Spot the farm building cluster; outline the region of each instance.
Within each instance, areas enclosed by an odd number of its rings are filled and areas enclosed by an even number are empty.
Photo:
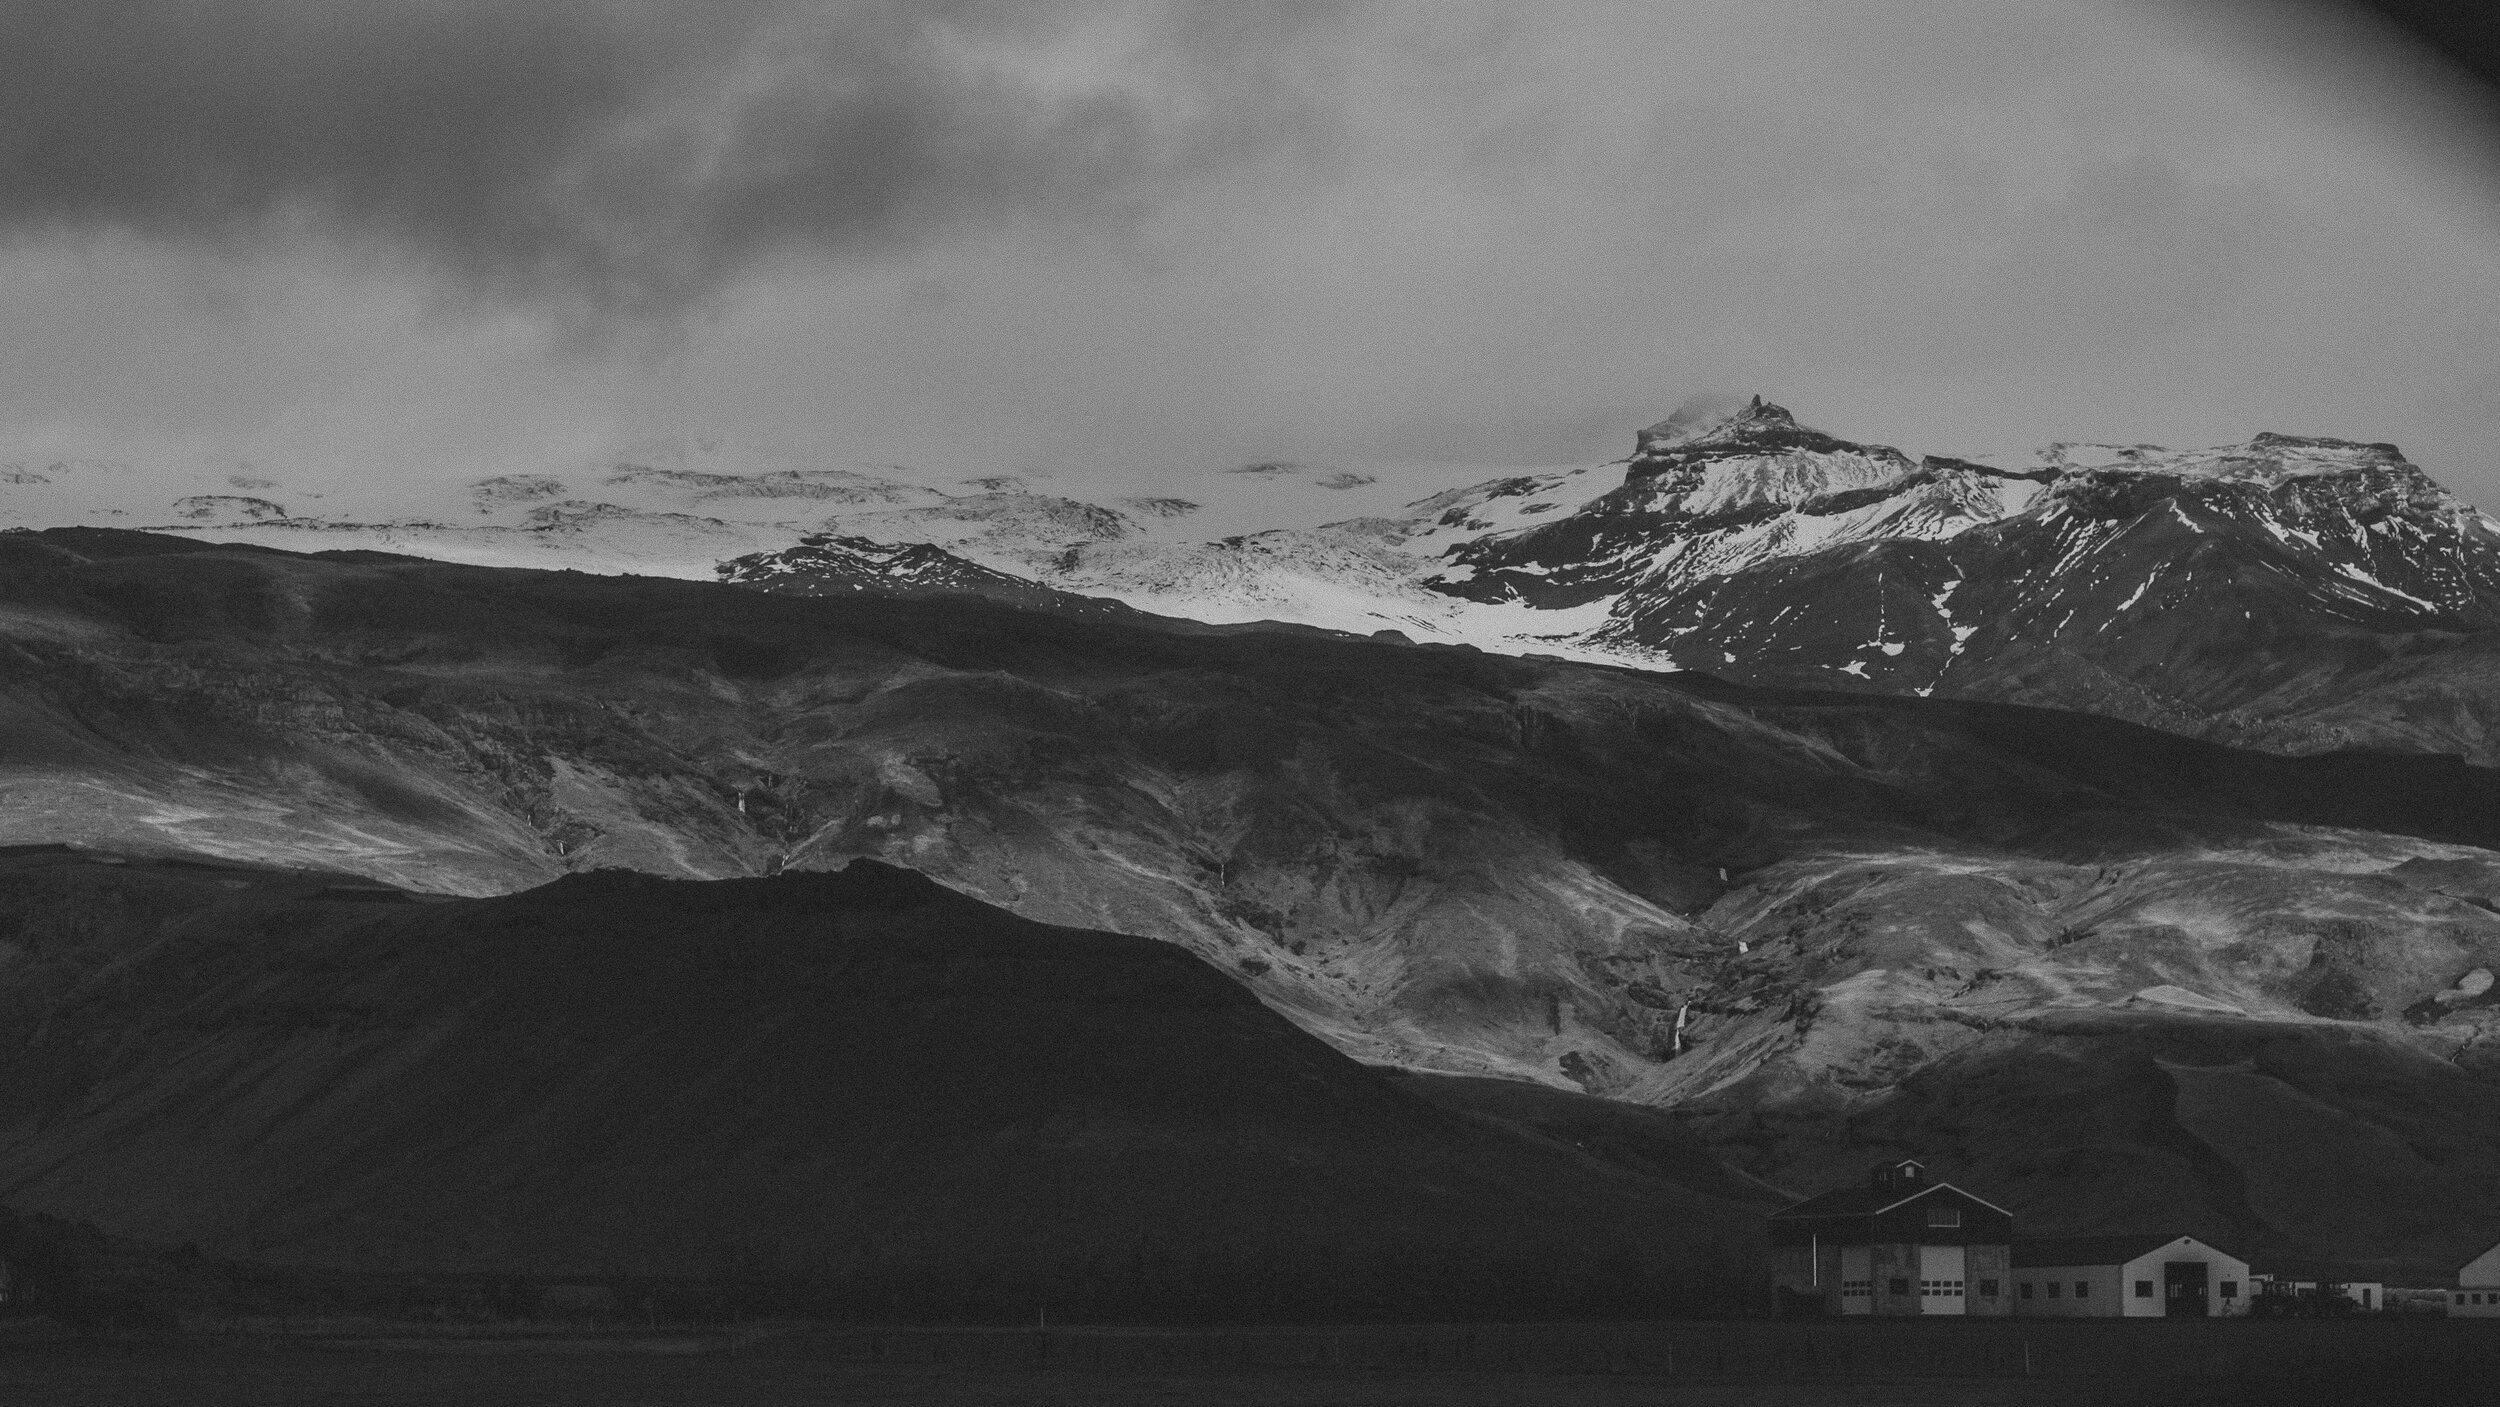
[[[2056,1318],[2223,1317],[2270,1313],[2377,1312],[2392,1308],[2388,1286],[2323,1267],[2281,1266],[2260,1270],[2226,1249],[2178,1232],[2018,1239],[2011,1212],[1949,1182],[1933,1179],[1916,1159],[1877,1168],[1867,1186],[1831,1190],[1781,1210],[1770,1217],[1774,1278],[1783,1315],[1935,1315]],[[2500,1245],[2462,1267],[2455,1287],[2430,1292],[2427,1302],[2452,1316],[2500,1318]]]

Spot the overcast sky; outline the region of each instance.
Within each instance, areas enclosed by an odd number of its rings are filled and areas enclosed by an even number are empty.
[[[1118,467],[1141,482],[1255,458],[1593,462],[1695,392],[1765,393],[1831,432],[1929,452],[1979,453],[2071,438],[2210,445],[2268,430],[2393,440],[2455,489],[2500,509],[2500,133],[2488,95],[2352,10],[2265,0],[1609,0],[1210,3],[443,0],[0,0],[0,432],[21,444],[141,456],[234,455],[378,476],[545,468],[661,433],[799,440],[966,471]]]

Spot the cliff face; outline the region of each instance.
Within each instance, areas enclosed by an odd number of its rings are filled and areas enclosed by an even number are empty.
[[[602,865],[701,879],[836,868],[862,855],[909,866],[1026,919],[1178,942],[1344,1053],[1410,1069],[1510,1076],[1680,1110],[1748,1173],[1795,1186],[1845,1178],[1896,1147],[1932,1153],[2064,1231],[2125,1230],[2148,1215],[2247,1241],[2345,1252],[2373,1197],[2449,1210],[2382,1238],[2401,1255],[2444,1256],[2500,1208],[2487,1038],[2499,1013],[2472,973],[2500,965],[2500,779],[2437,756],[2249,754],[2095,717],[1959,701],[1747,689],[1710,680],[1327,636],[1033,612],[962,599],[798,599],[691,583],[463,568],[369,555],[309,558],[123,534],[0,536],[0,838],[347,872],[436,893],[494,896]],[[2259,1190],[2312,1149],[2364,1150],[2414,1148],[2386,1185],[2292,1178],[2280,1195]]]

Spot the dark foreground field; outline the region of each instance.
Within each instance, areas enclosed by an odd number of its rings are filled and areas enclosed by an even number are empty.
[[[2336,1323],[1416,1326],[1320,1329],[854,1330],[795,1324],[625,1332],[549,1327],[529,1333],[379,1323],[255,1324],[248,1332],[26,1343],[0,1348],[0,1403],[74,1407],[289,1407],[293,1404],[459,1404],[463,1407],[775,1407],[779,1404],[1389,1404],[1754,1407],[1803,1405],[2178,1404],[2200,1407],[2485,1403],[2500,1350],[2500,1326],[2427,1319]]]
[[[1677,1380],[1658,1377],[1510,1376],[1329,1370],[1115,1374],[1096,1372],[883,1367],[791,1360],[627,1360],[615,1358],[203,1353],[167,1357],[0,1362],[0,1400],[64,1407],[304,1407],[350,1403],[363,1407],[780,1407],[785,1404],[891,1407],[1178,1404],[1205,1407],[1276,1403],[1313,1407],[1547,1407],[1775,1407],[1865,1404],[1869,1407],[1980,1407],[1981,1403],[2094,1404],[2188,1400],[2166,1397],[2113,1395],[2093,1384],[1907,1381],[1842,1383]]]

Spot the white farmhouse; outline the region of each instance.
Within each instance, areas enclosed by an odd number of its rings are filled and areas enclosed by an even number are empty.
[[[2500,1245],[2496,1245],[2462,1266],[2458,1276],[2458,1288],[2449,1294],[2448,1315],[2453,1318],[2471,1317],[2500,1319]]]
[[[2247,1262],[2189,1236],[2149,1234],[2018,1240],[2013,1249],[2014,1313],[2023,1317],[2202,1317],[2243,1315],[2249,1311],[2249,1268]]]

